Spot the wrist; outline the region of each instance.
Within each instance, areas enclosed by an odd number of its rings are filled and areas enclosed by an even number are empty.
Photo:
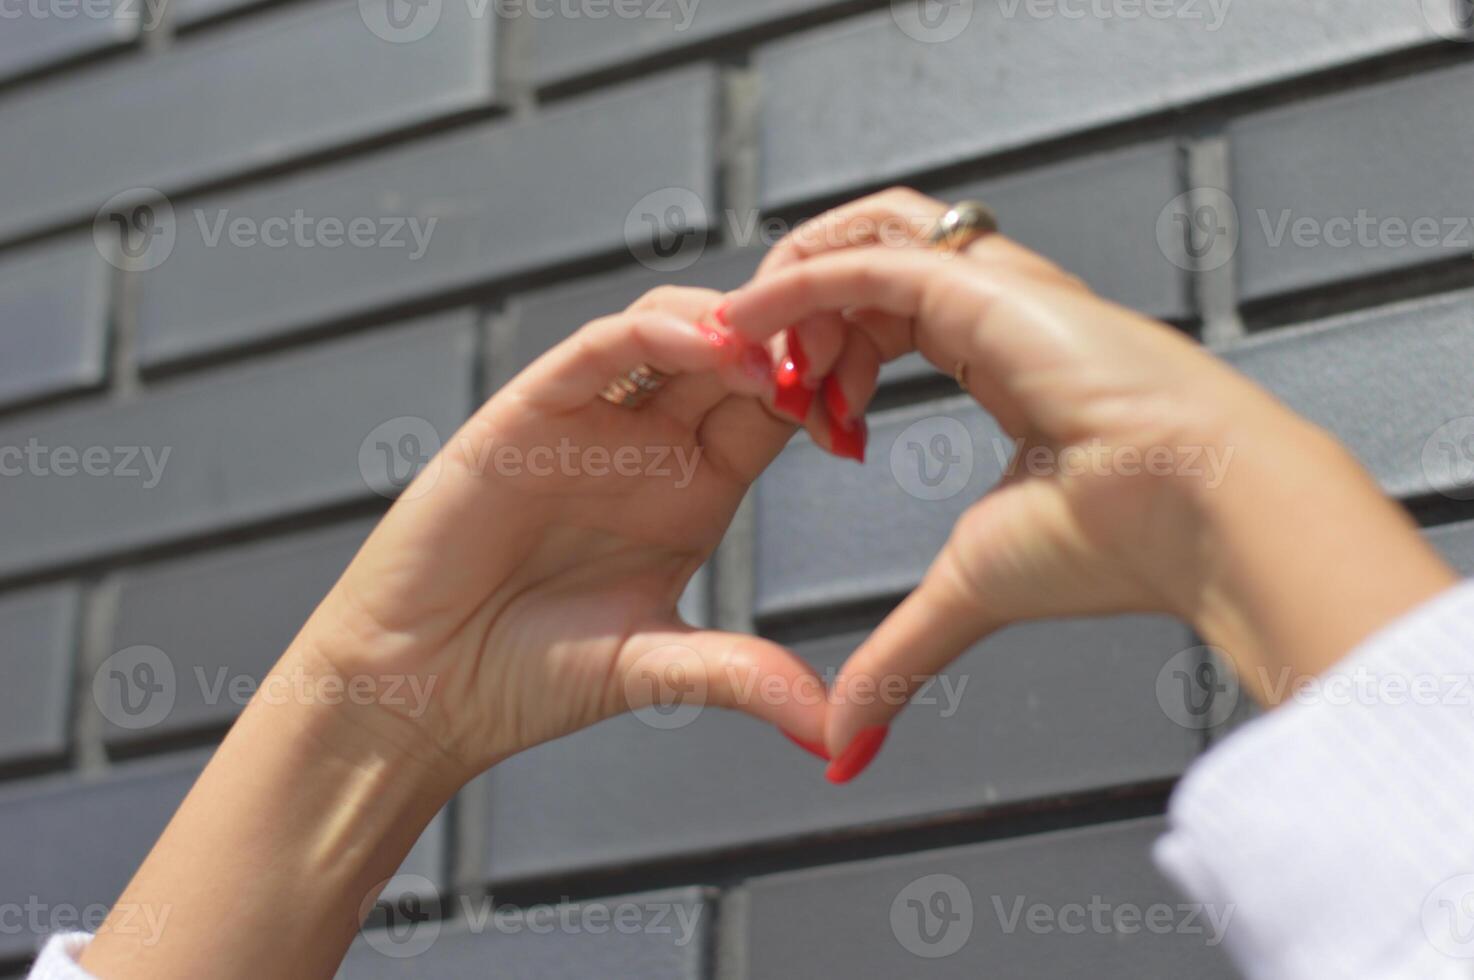
[[[1455,583],[1458,577],[1426,542],[1406,512],[1385,494],[1354,457],[1326,432],[1265,397],[1218,428],[1215,437],[1235,461],[1217,487],[1196,486],[1192,495],[1197,529],[1194,562],[1200,573],[1183,579],[1192,585],[1181,612],[1208,644],[1221,649],[1234,664],[1244,688],[1261,703],[1270,704],[1304,680],[1322,673],[1373,633]]]

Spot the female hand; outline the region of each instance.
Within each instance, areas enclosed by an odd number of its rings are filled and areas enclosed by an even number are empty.
[[[824,741],[839,754],[862,732],[878,732],[900,708],[895,699],[846,698],[847,690],[874,690],[882,677],[914,687],[988,633],[1022,619],[1156,610],[1179,615],[1229,654],[1254,692],[1321,671],[1377,627],[1446,586],[1454,577],[1356,463],[1330,438],[1172,328],[1106,302],[1048,261],[997,234],[953,256],[925,246],[924,235],[946,211],[941,203],[902,188],[864,199],[817,218],[772,250],[755,282],[730,296],[722,318],[749,339],[767,339],[795,323],[836,322],[851,328],[835,344],[864,353],[830,355],[835,362],[891,359],[915,347],[943,373],[965,366],[966,388],[1019,446],[1009,477],[963,514],[923,581],[852,656],[835,683]],[[874,228],[915,229],[915,235],[878,240]],[[863,405],[869,390],[849,391],[849,404]]]
[[[801,739],[818,739],[823,731],[822,685],[811,669],[783,648],[757,638],[691,628],[676,614],[676,602],[697,568],[712,554],[750,483],[789,439],[794,428],[766,413],[757,397],[772,386],[767,354],[709,319],[720,295],[707,290],[669,287],[655,290],[620,314],[593,322],[528,368],[478,410],[394,505],[304,630],[299,645],[346,677],[397,673],[435,683],[428,712],[409,721],[464,779],[514,753],[681,690],[706,704],[743,708]],[[608,382],[643,363],[673,377],[639,409],[617,406],[599,397]],[[810,689],[810,698],[738,698],[751,683]]]

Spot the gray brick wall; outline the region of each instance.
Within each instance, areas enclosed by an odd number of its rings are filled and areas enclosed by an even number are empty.
[[[1104,294],[1190,331],[1348,444],[1463,571],[1474,571],[1474,197],[1469,190],[1474,44],[1443,0],[1169,2],[1166,16],[1066,16],[1068,5],[1001,0],[656,0],[402,5],[397,19],[378,0],[29,0],[0,11],[0,755],[0,974],[15,973],[48,930],[85,923],[113,899],[259,678],[366,535],[405,462],[364,451],[381,425],[410,417],[442,437],[502,381],[586,320],[621,307],[658,282],[738,286],[762,256],[761,218],[791,221],[860,191],[902,180],[946,198],[986,197],[1014,236],[1069,266]],[[1154,616],[1023,625],[978,645],[914,704],[867,777],[840,790],[773,731],[740,716],[707,711],[678,733],[623,717],[515,758],[474,783],[431,825],[343,966],[343,977],[466,976],[683,978],[1229,976],[1206,909],[1191,924],[1146,854],[1172,781],[1250,709],[1180,687],[1207,655],[1184,626]],[[722,554],[685,599],[690,618],[763,631],[830,669],[916,580],[959,511],[997,479],[1007,448],[989,419],[915,358],[887,368],[865,467],[832,461],[799,436],[762,479]],[[1059,912],[1096,899],[1116,910],[1168,910],[1171,934],[1060,928]],[[941,432],[962,455],[950,495],[920,487],[906,445]],[[171,680],[167,710],[132,716],[123,684],[140,665]],[[674,261],[650,261],[651,228],[687,244]]]

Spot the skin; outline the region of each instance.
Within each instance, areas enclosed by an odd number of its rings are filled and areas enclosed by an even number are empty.
[[[652,673],[693,681],[710,704],[742,710],[837,755],[864,729],[890,723],[901,703],[844,696],[868,680],[931,675],[993,629],[1036,617],[1139,611],[1173,612],[1231,655],[1249,690],[1263,695],[1284,671],[1297,678],[1319,673],[1371,633],[1454,582],[1454,576],[1343,448],[1173,330],[1102,300],[1046,260],[997,235],[947,257],[914,240],[943,213],[940,203],[897,189],[825,214],[775,248],[754,282],[726,299],[702,290],[661,289],[622,314],[591,324],[540,360],[485,404],[395,505],[273,671],[329,684],[394,675],[434,685],[423,713],[385,704],[256,699],[245,710],[117,906],[168,914],[162,937],[151,944],[115,912],[82,957],[83,966],[104,978],[331,976],[372,900],[428,821],[466,781],[514,753],[653,700]],[[831,375],[856,407],[869,401],[879,364],[915,348],[947,374],[964,361],[969,390],[1010,435],[1064,459],[1072,451],[1233,450],[1220,485],[1177,466],[1156,472],[1020,470],[966,512],[922,583],[854,653],[826,699],[812,670],[789,651],[761,639],[689,628],[675,614],[676,597],[716,545],[747,488],[795,430],[771,408],[772,386],[749,367],[785,356],[785,329],[795,324],[816,380]],[[567,439],[576,447],[702,449],[692,478],[596,475],[591,464],[539,475],[493,463],[498,446],[518,459]],[[615,408],[596,397],[607,380],[642,362],[678,376],[642,410]],[[919,230],[884,242],[866,229],[886,218]],[[803,421],[824,446],[829,428],[817,404]],[[771,683],[794,697],[748,697]]]

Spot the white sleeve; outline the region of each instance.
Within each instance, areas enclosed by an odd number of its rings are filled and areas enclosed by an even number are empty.
[[[1323,980],[1327,977],[1431,980],[1474,979],[1474,583],[1465,583],[1437,597],[1366,640],[1343,661],[1285,704],[1227,738],[1190,769],[1169,803],[1169,831],[1157,844],[1156,861],[1190,896],[1231,918],[1224,945],[1250,980]]]
[[[47,942],[28,975],[26,980],[96,980],[93,976],[78,965],[77,959],[93,937],[89,934],[82,932],[54,934]]]

